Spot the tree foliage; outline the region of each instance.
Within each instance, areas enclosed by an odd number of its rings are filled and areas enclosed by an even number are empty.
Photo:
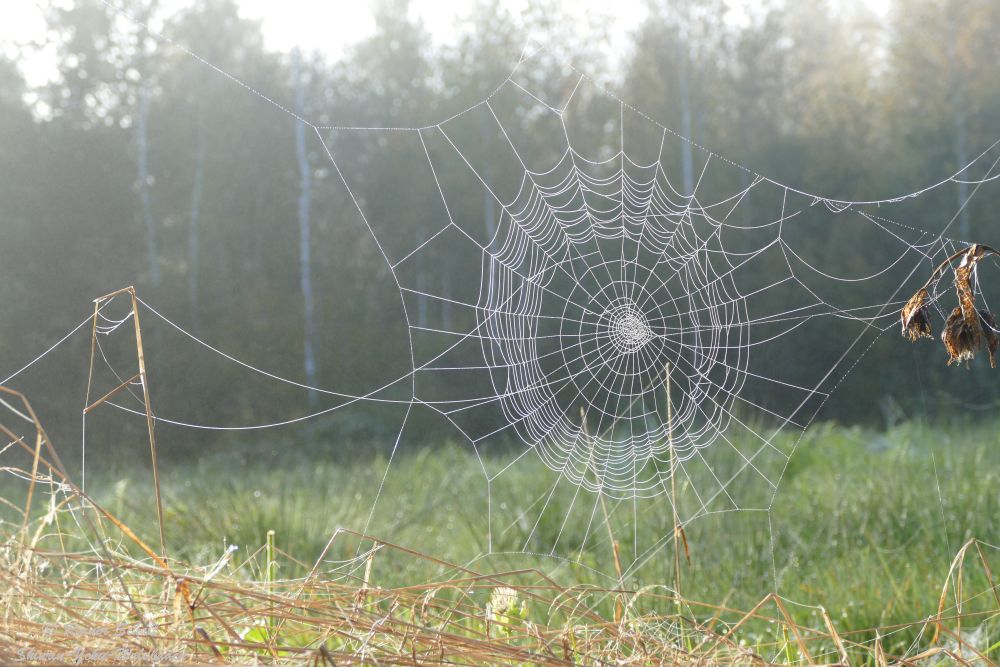
[[[297,219],[299,179],[294,118],[275,107],[296,108],[293,56],[267,50],[260,25],[242,18],[235,0],[209,0],[172,16],[154,0],[133,3],[132,15],[163,32],[164,40],[95,0],[81,0],[47,14],[59,75],[39,89],[29,91],[14,63],[0,59],[0,297],[5,308],[0,328],[4,367],[14,366],[81,320],[92,297],[129,284],[190,329],[227,351],[284,375],[300,378],[303,331]],[[320,125],[424,127],[489,96],[517,61],[526,43],[547,42],[553,50],[534,64],[529,76],[558,96],[563,64],[574,61],[621,90],[622,98],[693,140],[785,183],[833,197],[855,198],[904,193],[951,173],[994,141],[1000,127],[999,6],[986,0],[898,0],[886,21],[846,2],[769,0],[738,16],[721,0],[652,1],[628,53],[609,60],[601,29],[540,0],[515,16],[496,0],[479,0],[467,10],[455,41],[440,47],[403,0],[380,0],[373,6],[376,30],[335,61],[307,54],[299,64],[305,113]],[[319,383],[341,391],[377,386],[409,368],[398,289],[325,156],[324,145],[311,133],[304,146],[312,177],[310,211]],[[162,389],[161,410],[217,423],[296,416],[308,408],[302,393],[244,380],[237,366],[204,373],[187,361],[191,342],[163,330],[150,343],[151,378]],[[416,189],[408,174],[423,168],[391,144],[370,151],[374,136],[330,130],[325,137],[334,153],[360,156],[348,179],[363,205],[377,219],[399,221],[393,236],[403,245],[440,226],[439,204]],[[856,385],[826,416],[848,419],[872,418],[887,393],[903,406],[918,406],[927,387],[949,388],[950,378],[941,370],[926,370],[916,384],[912,356]],[[887,250],[855,227],[830,226],[798,240],[805,256],[839,256],[849,272],[868,273],[888,260]],[[422,254],[419,280],[446,281],[434,291],[448,295],[455,282],[480,275],[480,259],[444,242]],[[64,403],[76,405],[85,365],[82,357],[23,378],[26,388],[38,390],[53,413]],[[977,194],[967,209],[963,233],[997,244],[993,214],[998,196],[995,188]],[[969,189],[957,186],[909,211],[916,227],[952,216]],[[486,234],[498,223],[497,205],[478,188],[455,202],[452,215],[481,221]],[[808,340],[786,358],[826,369],[837,359],[843,340]],[[137,116],[143,95],[148,95],[148,177],[138,183]],[[486,128],[469,123],[455,130],[486,157],[498,139]],[[593,117],[592,136],[614,145],[593,97],[573,103]],[[418,316],[452,317],[446,301],[417,303]],[[562,149],[542,134],[530,149],[542,157]],[[146,231],[155,235],[154,271],[163,275],[158,287],[153,284]],[[983,401],[997,397],[996,384],[977,380]],[[874,352],[895,360],[894,342],[877,341]],[[141,192],[147,193],[152,229],[144,229]],[[679,173],[691,171],[690,156],[677,155]],[[445,164],[438,175],[447,184],[458,177]],[[499,164],[487,179],[514,178]],[[425,433],[438,437],[445,425],[428,422]],[[871,303],[885,296],[867,284],[849,289],[872,289]],[[240,87],[262,92],[272,104]]]

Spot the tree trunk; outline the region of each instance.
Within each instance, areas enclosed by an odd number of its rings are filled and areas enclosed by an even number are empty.
[[[300,180],[300,192],[298,202],[300,283],[304,307],[304,327],[303,362],[307,384],[315,388],[317,371],[314,350],[315,327],[314,318],[314,301],[311,271],[310,222],[311,174],[305,144],[305,123],[296,121],[296,152],[299,164]],[[300,70],[300,54],[296,50],[293,71],[297,112],[302,118],[305,114],[305,93]],[[315,406],[318,398],[315,391],[310,390],[309,395],[310,406]]]
[[[199,328],[199,255],[200,249],[199,232],[200,209],[203,190],[206,149],[206,135],[203,115],[199,114],[198,127],[198,142],[196,150],[195,170],[191,196],[188,238],[188,293],[192,324],[197,332]]]
[[[693,167],[692,105],[691,101],[689,77],[690,61],[689,48],[686,37],[686,31],[682,29],[679,33],[678,48],[679,55],[680,79],[681,123],[681,133],[686,140],[682,144],[682,169],[684,194],[691,196],[694,192]]]
[[[149,186],[148,153],[148,139],[149,91],[147,85],[144,81],[139,91],[138,109],[136,126],[138,172],[137,176],[141,216],[147,231],[147,245],[150,281],[155,288],[160,285],[160,277],[155,226],[151,210]]]

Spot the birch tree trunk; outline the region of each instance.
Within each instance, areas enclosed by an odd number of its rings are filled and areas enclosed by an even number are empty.
[[[195,330],[199,331],[199,274],[200,250],[199,233],[200,211],[203,189],[206,148],[206,135],[203,115],[199,114],[198,127],[198,141],[196,151],[194,178],[191,195],[188,238],[188,294],[192,320]]]
[[[303,363],[307,384],[312,387],[316,386],[317,369],[314,352],[315,327],[314,316],[314,300],[311,269],[311,228],[310,224],[311,174],[305,144],[305,124],[299,120],[295,127],[296,148],[300,177],[300,191],[298,201],[300,285],[303,299],[304,315]],[[305,92],[300,69],[301,54],[295,51],[293,72],[297,112],[301,117],[305,117]],[[309,405],[315,407],[318,396],[314,390],[309,390]]]
[[[152,216],[149,187],[148,148],[148,122],[150,93],[147,85],[144,81],[139,90],[136,126],[137,161],[137,185],[140,201],[140,213],[147,232],[147,247],[150,281],[155,288],[160,285],[160,277],[155,224]]]

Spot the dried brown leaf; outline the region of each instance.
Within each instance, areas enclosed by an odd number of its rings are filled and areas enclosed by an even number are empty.
[[[976,329],[981,333],[977,318],[977,327],[973,328],[968,326],[961,307],[955,307],[946,322],[941,338],[949,355],[948,366],[956,362],[969,361],[974,357],[979,340],[976,334]]]
[[[914,342],[922,337],[932,337],[931,325],[927,313],[927,305],[928,293],[926,289],[920,289],[907,303],[901,312],[902,335]]]
[[[995,351],[1000,343],[992,315],[987,311],[976,310],[975,298],[971,282],[975,265],[985,254],[984,248],[973,244],[964,255],[960,264],[954,271],[955,284],[959,305],[953,310],[946,323],[942,338],[949,355],[949,363],[971,360],[985,339],[990,356],[991,366],[995,367]]]
[[[994,316],[987,309],[981,309],[979,312],[983,334],[988,349],[991,367],[996,369],[996,353],[999,346],[1000,348],[1000,335],[998,335],[997,326]]]

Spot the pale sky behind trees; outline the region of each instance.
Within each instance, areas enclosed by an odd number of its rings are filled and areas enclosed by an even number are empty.
[[[308,51],[318,51],[336,59],[348,46],[365,38],[375,29],[370,3],[341,0],[239,0],[245,17],[260,20],[270,48],[286,52],[296,47]],[[37,84],[54,75],[51,53],[31,48],[18,53],[23,46],[44,40],[46,28],[42,9],[47,3],[34,0],[7,0],[0,22],[0,50],[18,61],[29,84]],[[571,14],[595,16],[608,33],[608,48],[613,59],[624,51],[631,35],[647,14],[648,0],[561,0],[562,6],[575,8]],[[447,44],[462,31],[462,22],[469,10],[469,3],[443,0],[412,0],[411,13],[420,19],[438,44]],[[756,0],[729,0],[734,21],[759,4]],[[891,0],[868,0],[862,4],[880,16],[885,16]],[[528,0],[501,0],[501,4],[516,16],[528,4]],[[163,0],[169,14],[193,3],[183,0]],[[832,0],[834,5],[846,7],[859,4],[859,0]]]

